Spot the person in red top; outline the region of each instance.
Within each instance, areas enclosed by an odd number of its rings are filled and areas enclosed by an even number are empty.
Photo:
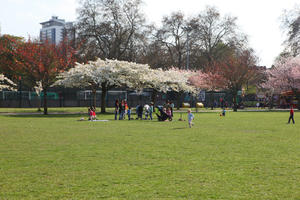
[[[93,121],[94,120],[96,120],[96,109],[93,105],[92,110]]]
[[[290,116],[288,122],[289,125],[291,118],[293,122],[294,125],[295,123],[294,118],[294,114],[293,105],[291,105],[290,108]]]

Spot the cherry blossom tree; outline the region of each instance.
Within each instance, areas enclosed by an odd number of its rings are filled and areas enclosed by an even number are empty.
[[[105,114],[105,100],[107,91],[113,87],[119,87],[123,86],[129,88],[138,90],[142,90],[146,83],[146,75],[150,67],[147,65],[139,64],[131,62],[105,59],[107,60],[98,59],[95,61],[91,61],[85,64],[76,63],[75,67],[59,75],[59,81],[56,82],[55,85],[63,85],[66,87],[71,87],[90,88],[93,93],[93,105],[96,106],[96,90],[100,87],[102,91],[101,100],[101,112]]]
[[[276,93],[280,94],[282,92],[290,90],[295,94],[298,101],[300,100],[299,94],[298,93],[300,89],[300,57],[290,57],[286,58],[283,58],[276,63],[272,68],[268,70],[268,79],[261,87],[268,90],[271,94]]]
[[[195,72],[193,76],[191,76],[189,80],[192,85],[193,85],[200,90],[216,91],[217,90],[222,87],[222,83],[224,80],[222,80],[223,78],[220,74],[214,73],[209,71],[207,72],[206,73],[201,70],[199,70]],[[220,81],[221,79],[222,81]],[[217,80],[219,81],[216,81]]]
[[[287,57],[289,58],[284,58],[278,61],[273,68],[272,68],[268,71],[269,77],[268,81],[266,86],[269,86],[269,88],[273,88],[277,90],[279,92],[290,90],[296,90],[300,89],[300,57]]]
[[[129,89],[133,89],[137,91],[141,91],[145,88],[153,88],[155,91],[166,92],[171,90],[176,91],[181,91],[194,92],[194,87],[188,84],[189,74],[187,71],[185,73],[175,69],[164,71],[160,69],[151,69],[149,65],[136,63],[132,62],[113,60],[106,59],[106,60],[97,59],[96,61],[91,61],[86,64],[81,64],[77,63],[75,67],[63,73],[58,77],[60,79],[54,85],[63,85],[67,87],[73,87],[90,88],[93,92],[94,99],[93,101],[94,107],[96,104],[96,91],[99,87],[102,91],[101,100],[101,112],[105,113],[105,100],[107,91],[113,87],[125,87]]]

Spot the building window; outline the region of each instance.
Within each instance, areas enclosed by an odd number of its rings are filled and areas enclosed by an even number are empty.
[[[57,43],[56,42],[56,31],[53,27],[53,29],[51,29],[51,39],[53,44]]]

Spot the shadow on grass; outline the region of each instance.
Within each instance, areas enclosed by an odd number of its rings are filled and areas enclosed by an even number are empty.
[[[177,128],[173,128],[173,130],[180,130],[188,128],[186,127],[175,127]]]

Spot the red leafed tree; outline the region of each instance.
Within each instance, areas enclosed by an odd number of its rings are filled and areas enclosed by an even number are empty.
[[[18,37],[10,35],[4,35],[0,36],[0,72],[4,74],[8,77],[16,81],[20,75],[16,73],[15,66],[16,57],[15,56],[14,51],[17,47],[17,45],[21,44],[23,41],[24,43],[23,38]]]
[[[261,81],[262,76],[261,75],[261,71],[256,65],[256,59],[252,53],[252,51],[246,50],[230,56],[224,61],[220,63],[214,63],[211,69],[212,69],[214,73],[221,77],[216,79],[215,80],[215,75],[211,77],[214,80],[212,81],[216,86],[216,87],[221,89],[228,90],[232,94],[233,98],[233,107],[234,111],[237,111],[237,99],[238,91],[242,89],[242,87],[251,84],[255,84]]]
[[[227,57],[227,59],[221,62],[212,62],[211,66],[207,67],[208,71],[204,72],[199,72],[198,75],[194,76],[191,81],[196,87],[204,89],[213,90],[228,90],[232,94],[233,98],[233,105],[234,111],[237,111],[237,100],[238,91],[242,89],[242,86],[249,84],[255,84],[261,81],[262,78],[261,71],[256,65],[256,59],[250,50],[245,51],[233,54]]]
[[[74,57],[75,49],[71,47],[68,42],[63,42],[58,45],[52,44],[47,41],[42,43],[34,41],[26,41],[28,42],[18,44],[16,50],[15,48],[13,52],[16,58],[16,63],[14,67],[17,71],[21,72],[25,79],[27,79],[35,83],[41,82],[42,89],[44,94],[44,114],[48,114],[47,109],[47,92],[49,88],[56,80],[57,75],[61,72],[73,66],[75,61]]]

